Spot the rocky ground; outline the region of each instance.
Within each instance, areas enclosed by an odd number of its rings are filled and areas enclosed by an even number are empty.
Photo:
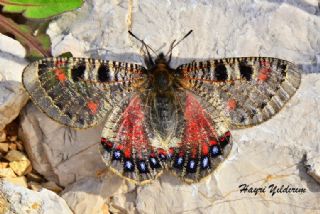
[[[283,110],[270,120],[258,126],[247,129],[232,131],[235,143],[229,157],[213,175],[198,184],[188,185],[166,172],[157,180],[149,185],[137,186],[127,182],[107,171],[98,151],[98,145],[102,125],[88,130],[74,130],[60,125],[50,119],[31,103],[27,103],[28,97],[21,85],[21,72],[27,63],[24,59],[25,51],[19,43],[0,34],[0,131],[0,213],[176,213],[271,213],[320,213],[320,121],[320,9],[317,0],[297,1],[268,0],[262,1],[167,1],[155,2],[150,0],[142,1],[115,1],[107,3],[102,0],[86,1],[84,6],[77,11],[64,14],[51,23],[48,32],[52,40],[54,56],[70,50],[74,56],[107,58],[123,61],[141,62],[139,51],[139,43],[127,35],[128,28],[142,38],[155,49],[166,51],[170,42],[191,29],[195,32],[174,50],[173,66],[196,59],[200,59],[242,56],[269,56],[282,58],[297,63],[302,70],[302,82],[300,88]],[[306,190],[304,193],[270,193],[269,185],[288,186]],[[240,184],[246,184],[250,187],[262,188],[266,186],[266,192],[240,192]]]

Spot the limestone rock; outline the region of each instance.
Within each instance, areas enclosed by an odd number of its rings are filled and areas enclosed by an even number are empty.
[[[7,213],[8,209],[9,209],[9,205],[7,201],[4,197],[0,191],[0,213]]]
[[[30,104],[22,111],[20,134],[26,143],[26,149],[34,167],[47,178],[67,187],[62,195],[74,212],[82,213],[102,213],[101,209],[106,203],[110,212],[127,213],[214,213],[250,212],[258,210],[265,214],[269,211],[294,213],[311,212],[320,212],[320,188],[314,177],[318,177],[319,162],[315,161],[308,175],[304,163],[304,155],[314,151],[319,156],[320,125],[319,121],[320,89],[319,58],[320,12],[317,1],[312,0],[301,3],[293,1],[263,1],[234,3],[230,1],[165,1],[157,2],[149,0],[138,3],[134,1],[110,3],[100,0],[88,1],[76,12],[63,15],[50,25],[49,31],[53,44],[53,53],[57,55],[70,50],[76,56],[106,58],[112,60],[142,62],[139,50],[141,44],[127,34],[127,29],[131,30],[154,49],[166,52],[171,41],[182,36],[190,29],[194,30],[193,34],[173,50],[172,68],[182,63],[213,58],[244,56],[269,56],[281,58],[297,63],[304,68],[301,87],[280,113],[261,125],[243,130],[232,131],[234,146],[229,157],[214,174],[198,184],[187,185],[167,172],[152,184],[140,187],[123,182],[120,178],[110,175],[114,182],[109,182],[94,178],[95,172],[105,167],[100,158],[97,146],[103,123],[98,127],[86,130],[75,130],[58,125]],[[306,193],[270,193],[270,185],[285,186],[290,185],[295,188],[305,189]],[[254,188],[265,188],[265,193],[240,192],[240,184],[246,184]],[[107,47],[107,51],[98,51]]]
[[[27,62],[24,58],[26,53],[25,49],[18,41],[6,36],[2,34],[0,34],[0,65],[6,65],[0,67],[0,81],[12,81],[21,82],[21,75],[24,68],[27,64]]]
[[[64,200],[54,193],[46,189],[42,189],[40,192],[36,192],[23,187],[17,186],[5,181],[0,181],[0,191],[3,198],[8,202],[7,207],[8,213],[31,214],[72,214],[72,211],[68,207]]]
[[[21,160],[19,161],[13,161],[9,163],[10,168],[19,176],[25,175],[31,165],[30,161],[28,160]]]
[[[314,153],[311,153],[307,154],[307,161],[306,159],[305,164],[307,168],[307,173],[311,176],[319,183],[320,183],[320,159],[319,154],[312,152]]]
[[[119,193],[126,192],[127,188],[126,184],[123,180],[116,177],[109,172],[102,177],[98,178],[90,177],[84,178],[76,182],[72,185],[65,189],[61,196],[63,197],[69,206],[75,213],[88,214],[94,213],[97,214],[103,214],[103,210],[105,210],[105,203],[109,202],[108,198]]]
[[[11,81],[11,82],[7,81],[7,82],[0,81],[0,130],[1,130],[9,123],[17,117],[19,113],[22,108],[26,103],[28,99],[28,96],[26,92],[23,88],[21,84],[21,83]]]
[[[89,176],[95,176],[97,170],[105,169],[105,165],[101,159],[98,144],[100,140],[100,134],[102,129],[102,125],[92,129],[78,130],[67,128],[53,121],[35,107],[30,103],[22,112],[20,117],[21,121],[21,127],[19,131],[21,138],[25,143],[25,149],[34,169],[41,174],[60,185],[65,186],[79,179]]]

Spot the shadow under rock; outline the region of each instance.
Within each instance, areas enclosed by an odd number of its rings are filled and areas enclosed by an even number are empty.
[[[307,191],[316,192],[320,192],[320,187],[319,183],[316,182],[307,172],[307,167],[305,163],[306,161],[306,154],[304,154],[302,158],[298,164],[297,163],[297,168],[299,172],[299,177],[306,182],[308,189]]]
[[[320,14],[320,3],[319,1],[317,6],[311,4],[306,1],[302,0],[266,0],[268,1],[277,4],[288,4],[294,7],[296,7],[310,14],[319,16]],[[315,8],[314,13],[311,12],[310,8]]]
[[[0,54],[1,58],[3,58],[10,61],[14,61],[16,63],[21,65],[25,65],[26,63],[26,59],[23,57],[19,57],[16,55],[14,55],[11,53],[0,49]]]
[[[136,63],[144,65],[144,61],[143,56],[136,53],[121,53],[123,54],[112,53],[111,51],[105,50],[105,54],[101,55],[95,50],[91,50],[86,52],[91,55],[92,58],[108,60],[111,60],[123,62],[129,62]],[[320,62],[317,56],[315,56],[315,59],[313,63],[307,64],[296,64],[302,72],[303,74],[320,73]],[[211,59],[220,59],[225,57],[207,58],[188,58],[172,57],[172,59],[170,65],[173,68],[177,68],[179,65],[189,63],[196,61],[205,61]],[[224,58],[241,57],[273,57],[275,56],[233,56],[231,55]],[[156,58],[156,55],[152,57]]]

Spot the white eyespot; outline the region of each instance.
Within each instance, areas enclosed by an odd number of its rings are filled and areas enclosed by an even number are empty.
[[[212,154],[218,154],[219,152],[219,150],[217,146],[213,146],[215,147],[212,147]]]
[[[145,171],[146,167],[144,162],[140,162],[140,167],[142,171]]]
[[[120,151],[115,151],[114,154],[115,159],[116,158],[120,158],[121,156],[121,155]]]
[[[204,157],[202,161],[202,164],[203,168],[207,167],[208,165],[208,160],[209,162],[208,157]]]
[[[157,163],[156,159],[154,158],[152,158],[150,159],[153,164],[156,165]]]
[[[132,161],[126,161],[125,166],[127,167],[125,168],[131,169],[133,165],[131,162]]]
[[[190,166],[189,164],[191,170],[192,169],[195,167],[195,163],[192,159],[190,162]]]
[[[183,158],[181,157],[179,157],[177,161],[177,164],[180,165],[183,163]]]

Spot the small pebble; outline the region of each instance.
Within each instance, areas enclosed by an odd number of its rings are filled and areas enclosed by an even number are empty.
[[[9,149],[12,150],[17,150],[17,145],[14,143],[9,143]]]
[[[17,136],[8,136],[8,140],[14,142],[12,141],[16,141],[17,140]]]
[[[27,182],[25,177],[23,176],[19,177],[11,177],[3,178],[3,179],[18,185],[20,185],[27,188]]]
[[[6,133],[4,131],[0,131],[0,142],[2,142],[6,141]]]
[[[25,154],[19,151],[14,150],[10,150],[12,151],[9,151],[5,157],[5,159],[7,159],[9,161],[15,161],[28,160],[28,159]]]
[[[0,169],[0,178],[5,178],[16,177],[16,175],[12,169],[10,168],[4,168]]]
[[[1,143],[0,144],[0,152],[5,153],[7,153],[9,149],[9,144],[5,142]]]
[[[25,175],[27,172],[27,171],[31,164],[29,160],[23,160],[19,161],[13,161],[9,163],[10,168],[19,176]]]
[[[7,168],[9,164],[10,163],[4,162],[0,162],[0,169]]]

